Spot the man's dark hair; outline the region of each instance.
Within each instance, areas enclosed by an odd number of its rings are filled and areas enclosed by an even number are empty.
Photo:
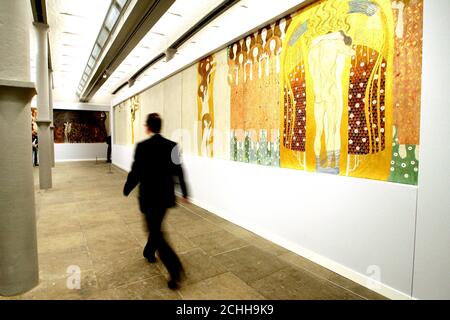
[[[155,113],[152,113],[148,115],[146,123],[147,127],[154,133],[160,133],[162,122],[161,118],[160,118],[159,114]]]

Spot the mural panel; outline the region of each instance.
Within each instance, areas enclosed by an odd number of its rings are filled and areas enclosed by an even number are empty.
[[[211,55],[199,61],[197,65],[198,77],[197,104],[197,122],[198,126],[197,131],[198,136],[197,140],[198,150],[198,154],[207,157],[214,157],[214,152],[213,148],[214,142],[214,137],[213,133],[214,129],[214,85],[216,66],[215,55]]]
[[[37,133],[38,128],[37,123],[37,108],[31,108],[31,126],[32,132]]]
[[[282,43],[286,35],[286,30],[291,22],[291,17],[286,17],[231,45],[228,49],[229,83],[231,90],[231,101],[230,105],[231,113],[231,135],[230,139],[231,159],[238,161],[277,166],[279,165],[279,146],[280,142],[279,115],[280,97],[279,93],[281,64]]]
[[[148,114],[153,113],[157,113],[161,115],[164,119],[164,108],[163,83],[161,83],[139,94],[140,98],[140,115],[141,113],[139,125],[137,125],[139,129],[138,139],[134,142],[138,142],[147,139],[148,137],[145,125],[146,120]],[[165,127],[165,120],[162,126]]]
[[[420,81],[422,17],[421,1],[360,0],[342,1],[331,0],[318,2],[293,16],[284,41],[281,60],[281,94],[283,98],[281,127],[283,134],[281,149],[281,166],[304,170],[406,183],[417,184],[417,160],[415,150],[419,142]],[[408,47],[415,47],[409,54]],[[408,72],[408,68],[413,68],[415,72]]]
[[[54,117],[54,143],[102,143],[106,141],[107,133],[107,124],[109,115],[109,112],[97,111],[64,110],[59,110],[55,109],[53,113]]]
[[[132,137],[131,130],[131,99],[128,99],[113,108],[114,112],[114,126],[115,130],[114,135],[114,144],[123,145],[130,145],[132,140],[131,135]]]
[[[181,118],[183,134],[182,145],[183,154],[198,155],[198,120],[197,94],[198,88],[198,82],[197,65],[193,65],[182,72],[182,109]]]
[[[163,82],[163,90],[164,94],[163,113],[160,115],[163,117],[162,130],[162,134],[169,139],[178,143],[180,143],[182,138],[181,129],[181,125],[182,81],[182,74],[180,73],[171,77]]]
[[[186,153],[209,157],[226,158],[236,161],[323,173],[381,180],[416,185],[418,179],[422,50],[423,0],[319,0],[309,6],[283,18],[237,41],[226,48],[211,55],[179,73],[180,80],[171,85],[176,76],[140,94],[149,96],[148,100],[169,100],[178,106],[179,99],[167,93],[169,88],[181,93],[181,117],[171,114],[168,105],[160,112],[172,131],[181,125],[183,137],[180,141]],[[129,118],[117,117],[119,121],[128,121],[126,126],[131,128],[129,143],[133,143],[133,115]]]

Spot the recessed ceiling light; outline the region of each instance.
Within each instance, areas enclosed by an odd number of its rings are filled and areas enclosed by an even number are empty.
[[[182,17],[182,15],[177,13],[169,12],[166,13],[179,17]]]
[[[66,12],[60,12],[61,15],[64,15],[72,17],[81,18],[85,18],[82,16]]]
[[[76,33],[68,31],[64,31],[61,33],[75,36],[80,36],[80,34],[78,33]]]

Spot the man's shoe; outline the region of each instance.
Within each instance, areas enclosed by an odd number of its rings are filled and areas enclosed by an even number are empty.
[[[175,280],[171,279],[170,279],[167,284],[168,284],[168,286],[171,290],[175,290],[179,288],[179,286],[177,282]]]

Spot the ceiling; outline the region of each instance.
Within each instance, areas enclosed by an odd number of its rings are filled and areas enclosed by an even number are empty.
[[[180,46],[174,58],[167,63],[162,60],[149,68],[136,80],[136,84],[130,89],[127,85],[116,95],[111,94],[143,66],[166,50],[170,45],[211,11],[222,4],[225,0],[176,0],[173,4],[122,62],[109,76],[107,80],[88,103],[95,104],[109,104],[120,95],[128,94],[129,91],[145,87],[200,57],[208,52],[238,36],[244,31],[255,27],[262,21],[266,21],[298,4],[301,0],[285,0],[281,1],[265,0],[241,0],[224,14],[218,17]],[[67,102],[79,102],[76,92],[82,75],[112,0],[47,0],[47,21],[50,27],[49,36],[54,85],[53,97],[54,101]],[[34,69],[35,54],[31,54],[31,68]],[[31,49],[36,50],[35,39],[32,36]],[[128,7],[132,8],[136,0],[131,0]]]
[[[107,11],[112,0],[47,0],[47,21],[50,27],[49,32],[49,38],[53,73],[54,89],[54,100],[77,100],[76,93],[78,84]]]

